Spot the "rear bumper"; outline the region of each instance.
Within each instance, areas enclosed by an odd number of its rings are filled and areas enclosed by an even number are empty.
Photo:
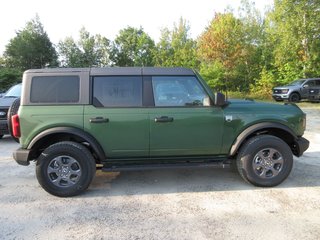
[[[299,157],[308,149],[309,145],[309,141],[306,139],[302,137],[301,137],[297,139],[294,144],[294,156],[295,154],[298,158]]]
[[[13,157],[18,164],[26,166],[30,164],[30,159],[31,151],[27,149],[24,149],[20,148],[16,150],[13,153]]]

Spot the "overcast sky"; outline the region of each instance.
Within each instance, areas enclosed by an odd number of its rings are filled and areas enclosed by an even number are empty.
[[[239,7],[241,0],[111,0],[56,0],[52,1],[44,0],[3,0],[1,4],[0,25],[0,54],[1,56],[10,39],[14,37],[17,30],[21,30],[25,26],[26,22],[33,18],[38,14],[42,23],[52,42],[56,44],[61,40],[68,36],[72,36],[77,40],[79,30],[83,26],[92,34],[100,34],[112,40],[115,38],[119,30],[128,26],[138,27],[142,26],[147,33],[157,42],[160,35],[160,30],[165,27],[171,28],[174,22],[178,22],[181,16],[189,22],[191,36],[195,38],[203,31],[213,17],[215,12],[222,12],[229,6],[236,10]],[[256,5],[259,9],[264,10],[266,6],[270,6],[274,0],[256,0]]]

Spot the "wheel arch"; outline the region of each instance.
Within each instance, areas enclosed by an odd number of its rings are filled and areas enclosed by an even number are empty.
[[[266,123],[260,123],[250,126],[241,132],[236,139],[233,144],[229,152],[230,157],[231,156],[235,156],[242,145],[249,139],[254,136],[266,134],[272,135],[277,137],[281,139],[288,144],[292,151],[294,155],[298,155],[298,153],[295,144],[297,138],[294,132],[288,127],[287,126],[280,123],[268,122],[264,122]]]
[[[93,155],[97,163],[101,163],[106,157],[104,151],[101,146],[98,142],[93,136],[86,132],[80,129],[72,127],[55,127],[43,131],[34,137],[29,144],[27,148],[28,149],[32,150],[32,158],[36,158],[41,154],[42,150],[55,143],[62,141],[72,141],[80,143],[86,146]]]
[[[299,100],[301,100],[302,97],[300,93],[298,92],[300,91],[296,91],[296,90],[292,92],[291,92],[289,96],[289,100],[292,94],[297,94],[299,96]]]

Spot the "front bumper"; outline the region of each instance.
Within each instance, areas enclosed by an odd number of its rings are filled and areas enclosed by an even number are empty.
[[[30,164],[30,162],[31,150],[19,148],[20,149],[15,150],[13,153],[13,157],[14,159],[18,164],[26,166]]]
[[[0,135],[10,134],[9,133],[8,127],[7,120],[5,120],[1,119],[0,122]]]
[[[287,94],[273,94],[272,97],[276,100],[287,100],[289,97],[289,95]]]
[[[297,155],[295,156],[299,157],[308,149],[309,145],[309,141],[306,139],[302,137],[299,137],[299,138],[295,140],[294,145],[293,151],[294,155]]]

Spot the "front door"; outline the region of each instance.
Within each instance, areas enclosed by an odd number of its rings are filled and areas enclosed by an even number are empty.
[[[192,76],[153,76],[152,81],[155,107],[150,110],[150,157],[178,156],[185,156],[216,155],[220,154],[221,150],[223,127],[223,113],[221,108],[212,106],[209,98],[196,77]]]

